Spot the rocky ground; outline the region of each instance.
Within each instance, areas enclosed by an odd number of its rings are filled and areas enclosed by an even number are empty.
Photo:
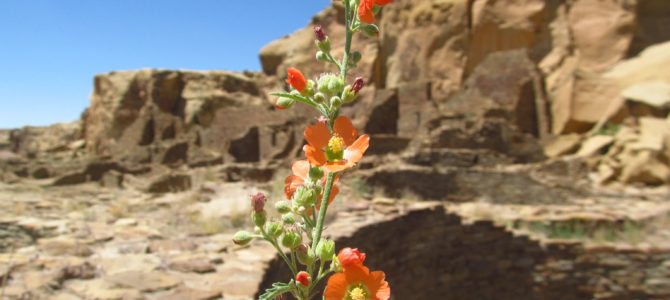
[[[665,29],[670,11],[664,0],[491,1],[441,0],[422,1],[398,0],[383,11],[380,39],[360,38],[354,43],[367,54],[355,70],[369,81],[356,103],[342,109],[362,132],[372,135],[371,147],[356,171],[345,175],[327,232],[341,246],[354,245],[369,253],[369,265],[386,271],[396,299],[670,299],[670,187],[670,75],[664,65],[670,64],[670,37]],[[90,105],[77,122],[0,131],[0,299],[250,299],[273,281],[287,278],[272,250],[261,244],[238,248],[230,242],[232,232],[248,227],[248,195],[262,190],[279,200],[291,161],[302,157],[303,128],[316,117],[301,107],[276,112],[270,92],[281,90],[286,67],[296,66],[308,75],[326,71],[313,61],[311,25],[260,50],[263,73],[214,71],[146,70],[113,72],[96,76]],[[338,3],[313,18],[334,37],[343,33]],[[333,38],[333,52],[341,52],[344,44]]]

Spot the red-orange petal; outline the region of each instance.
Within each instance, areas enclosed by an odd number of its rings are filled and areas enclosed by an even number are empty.
[[[336,134],[342,138],[347,146],[351,145],[356,139],[358,135],[357,131],[354,127],[350,119],[344,116],[339,116],[335,121],[334,126],[333,124],[333,129]]]
[[[304,181],[303,179],[297,176],[293,175],[290,175],[286,177],[284,191],[286,198],[290,200],[297,189],[299,187],[303,185]]]
[[[329,277],[323,296],[325,300],[341,300],[345,298],[347,290],[348,283],[346,279],[346,275],[343,273],[336,273]]]
[[[359,162],[369,146],[370,137],[367,135],[361,135],[357,140],[344,150],[343,158],[349,163],[354,165]]]
[[[326,164],[326,157],[324,151],[316,148],[308,144],[303,147],[303,149],[308,160],[309,160],[310,164],[317,166],[322,166]]]
[[[325,123],[321,122],[317,122],[316,124],[308,126],[304,131],[304,136],[308,143],[313,147],[318,149],[322,149],[326,147],[331,137],[330,131]]]
[[[364,283],[368,289],[374,296],[373,300],[389,300],[391,293],[390,287],[387,281],[385,281],[385,273],[381,271],[374,271],[376,272],[371,272],[369,276]]]
[[[374,4],[374,0],[361,0],[360,5],[359,3],[358,13],[359,19],[363,22],[368,23],[370,24],[375,22],[375,18],[373,10]]]
[[[351,248],[347,247],[340,250],[337,256],[339,262],[342,267],[345,271],[350,268],[355,267],[362,267],[364,262],[366,258],[366,254],[360,251],[356,248]]]
[[[376,0],[373,2],[377,5],[378,5],[382,6],[390,3],[394,0]]]
[[[298,70],[294,68],[290,67],[287,71],[287,83],[291,85],[292,87],[301,92],[306,88],[307,84],[307,82],[303,74]]]
[[[339,191],[339,187],[335,185],[334,184],[331,190],[331,193],[328,201],[329,205],[333,202],[335,197],[338,195]]]

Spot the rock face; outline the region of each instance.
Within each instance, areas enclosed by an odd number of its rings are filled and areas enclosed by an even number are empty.
[[[383,35],[378,44],[366,42],[366,59],[376,64],[371,68],[367,63],[359,71],[373,80],[377,87],[394,88],[416,81],[431,82],[431,95],[435,100],[444,101],[463,88],[467,77],[492,53],[517,49],[526,49],[530,58],[540,71],[541,88],[546,96],[543,100],[550,109],[550,128],[552,133],[583,132],[603,118],[615,113],[602,108],[611,106],[616,110],[616,99],[621,91],[609,87],[618,84],[604,75],[618,63],[639,53],[647,47],[670,39],[667,33],[660,32],[661,25],[670,22],[667,5],[655,0],[623,1],[580,0],[570,4],[559,1],[539,0],[500,1],[492,0],[445,0],[417,1],[401,0],[386,8],[380,22]],[[287,38],[272,43],[260,52],[265,74],[281,76],[288,65],[309,69],[308,73],[319,73],[322,69],[310,67],[311,55],[296,54],[296,50],[311,43],[311,28],[306,28]],[[342,32],[342,25],[334,20],[339,9],[331,8],[313,20],[335,33]],[[637,75],[630,80],[645,80],[645,76]],[[335,49],[340,52],[343,45],[335,43]]]
[[[107,155],[124,151],[131,153],[138,151],[138,147],[150,145],[155,143],[198,138],[195,133],[187,135],[193,126],[209,127],[217,110],[224,108],[259,105],[263,104],[263,96],[253,79],[243,75],[224,72],[199,73],[191,72],[157,71],[148,70],[136,72],[117,72],[96,76],[94,93],[84,119],[87,149],[98,155]]]

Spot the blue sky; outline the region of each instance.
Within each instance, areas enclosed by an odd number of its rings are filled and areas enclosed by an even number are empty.
[[[52,123],[75,120],[89,103],[94,74],[112,71],[146,68],[190,69],[261,70],[257,51],[269,42],[304,27],[314,14],[328,6],[330,0],[263,0],[259,1],[237,0],[0,0],[0,128],[14,128],[26,125],[47,125]]]

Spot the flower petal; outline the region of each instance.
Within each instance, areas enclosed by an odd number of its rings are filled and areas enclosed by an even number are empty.
[[[292,167],[292,171],[294,175],[299,177],[304,180],[306,180],[308,176],[310,165],[308,161],[306,160],[300,160],[293,163]]]
[[[377,5],[382,6],[390,3],[394,0],[374,0],[374,3]]]
[[[346,275],[346,279],[348,283],[365,283],[368,279],[370,272],[368,268],[362,265],[355,265],[349,267],[344,270],[344,274]]]
[[[333,127],[333,131],[342,138],[347,146],[351,145],[356,139],[358,135],[357,131],[354,127],[350,119],[344,116],[341,116],[336,119]]]
[[[374,4],[374,0],[361,0],[360,5],[359,3],[358,13],[359,19],[363,22],[370,24],[375,22],[375,18],[373,10]]]
[[[303,74],[298,70],[294,68],[290,67],[287,70],[287,83],[291,85],[292,87],[301,92],[306,88],[307,84],[307,82]]]
[[[339,191],[339,187],[335,185],[333,185],[330,196],[328,201],[329,205],[333,202],[335,197],[338,195]]]
[[[331,137],[330,131],[329,130],[325,123],[321,122],[316,123],[316,124],[308,126],[304,131],[304,136],[308,143],[313,147],[318,149],[322,149],[326,147]]]
[[[350,146],[345,149],[343,157],[348,162],[354,165],[359,162],[369,146],[370,137],[367,135],[362,135],[354,142]]]
[[[325,166],[326,170],[330,172],[340,172],[345,170],[354,166],[355,164],[352,163],[346,160],[341,160],[343,161],[333,162],[327,162]]]
[[[323,296],[325,300],[342,300],[346,296],[348,283],[346,277],[344,273],[337,273],[329,277]]]
[[[309,160],[310,164],[317,166],[322,166],[326,164],[326,157],[324,151],[321,150],[313,147],[314,146],[308,145],[304,145],[303,149],[308,160]]]
[[[376,272],[371,272],[369,276],[364,283],[371,293],[375,296],[374,300],[388,300],[390,297],[390,288],[388,283],[385,279],[385,273],[381,271],[374,271]]]
[[[286,177],[285,182],[284,192],[287,199],[292,199],[293,195],[297,189],[299,187],[303,185],[304,181],[303,179],[297,176],[293,175],[290,175]]]

